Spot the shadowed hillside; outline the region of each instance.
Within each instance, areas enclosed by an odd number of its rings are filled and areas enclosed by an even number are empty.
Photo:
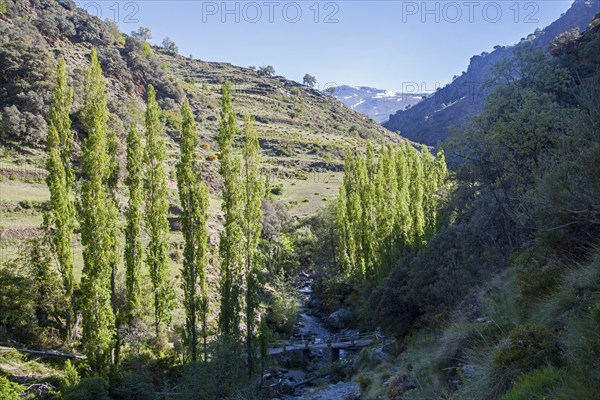
[[[427,145],[435,145],[448,139],[452,134],[451,128],[463,128],[470,122],[472,118],[483,110],[484,103],[490,90],[485,84],[493,77],[492,66],[500,61],[512,58],[513,46],[496,46],[494,51],[472,57],[468,69],[453,81],[437,91],[434,95],[406,110],[400,110],[393,114],[384,126],[391,130],[399,132],[402,136]],[[543,30],[535,33],[524,39],[546,49],[555,38],[563,33],[576,29],[583,32],[596,13],[600,12],[600,0],[576,0],[570,9],[557,20]]]

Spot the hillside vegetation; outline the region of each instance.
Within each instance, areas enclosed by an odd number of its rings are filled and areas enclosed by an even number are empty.
[[[598,359],[600,354],[600,270],[598,246],[600,193],[598,177],[600,117],[598,98],[600,91],[600,16],[596,17],[582,36],[559,36],[551,56],[532,43],[523,43],[514,49],[515,60],[494,65],[494,86],[482,113],[445,149],[462,162],[456,167],[452,193],[442,211],[443,228],[422,248],[403,252],[385,282],[371,291],[354,282],[352,275],[334,290],[322,288],[327,303],[338,301],[355,310],[358,325],[382,328],[397,339],[389,359],[365,350],[355,365],[364,398],[415,399],[597,399],[600,395]]]

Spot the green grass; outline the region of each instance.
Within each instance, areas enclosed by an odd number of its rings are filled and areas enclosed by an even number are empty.
[[[510,391],[500,398],[502,400],[546,400],[554,398],[554,393],[557,388],[564,384],[566,371],[551,366],[541,368],[531,372],[520,379]]]
[[[0,183],[0,202],[4,202],[17,203],[24,200],[37,201],[46,201],[50,199],[49,192],[45,183],[27,183],[15,180],[6,180]]]

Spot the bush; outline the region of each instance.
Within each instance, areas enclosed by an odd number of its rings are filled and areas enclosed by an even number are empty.
[[[271,301],[269,303],[270,305],[267,311],[267,317],[266,319],[269,329],[276,333],[282,334],[284,337],[288,337],[293,334],[293,330],[296,320],[296,316],[298,309],[297,301],[293,296],[293,289],[281,281],[280,281],[274,294]]]
[[[103,378],[97,377],[88,377],[82,379],[78,384],[68,389],[64,396],[64,400],[111,400],[108,393],[108,383]]]
[[[5,377],[0,375],[0,399],[5,400],[20,400],[25,388],[21,385],[10,381]]]
[[[279,184],[279,185],[271,187],[270,192],[273,196],[274,195],[278,196],[283,194],[283,185]]]
[[[554,398],[553,394],[554,390],[562,384],[565,378],[566,371],[550,366],[533,371],[519,379],[513,388],[500,399],[503,400],[544,400]]]
[[[152,380],[148,375],[143,374],[125,373],[120,380],[119,384],[112,390],[115,394],[114,398],[125,400],[156,400],[158,397],[154,391]]]
[[[209,349],[212,358],[206,363],[198,363],[198,365],[189,367],[185,370],[181,384],[182,392],[182,397],[187,400],[213,400],[231,398],[242,388],[248,386],[247,371],[245,367],[241,349],[239,344],[222,339],[210,342]]]
[[[499,368],[510,371],[512,375],[516,376],[542,366],[546,364],[558,361],[558,350],[552,341],[551,333],[546,326],[526,322],[518,326],[510,332],[507,338],[499,346],[494,355],[494,364]]]
[[[70,388],[78,384],[80,380],[79,374],[76,368],[71,364],[70,360],[66,360],[64,367],[64,375],[60,383],[61,390],[64,394]]]
[[[356,379],[362,393],[364,393],[372,382],[372,380],[369,376],[363,375],[358,375]]]

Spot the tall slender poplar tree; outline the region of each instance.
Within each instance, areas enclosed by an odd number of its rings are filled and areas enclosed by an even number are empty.
[[[82,167],[83,171],[82,190],[80,202],[80,219],[84,265],[82,273],[83,348],[91,369],[96,373],[106,375],[111,362],[111,352],[114,336],[114,315],[111,306],[111,294],[110,281],[112,262],[115,256],[115,233],[116,215],[111,208],[112,201],[107,190],[110,171],[106,140],[108,115],[105,93],[105,82],[96,52],[94,49],[91,54],[91,64],[85,75],[84,92],[83,121],[87,136],[82,145]]]
[[[147,94],[147,106],[145,119],[146,141],[144,161],[146,165],[145,186],[145,213],[146,227],[149,240],[146,250],[146,263],[148,267],[153,288],[154,302],[155,332],[158,343],[163,339],[163,327],[170,322],[172,310],[174,306],[175,294],[171,281],[171,273],[167,253],[170,227],[168,221],[169,204],[165,167],[164,169],[166,155],[164,129],[160,120],[160,109],[156,100],[156,93],[153,86],[149,84]]]
[[[181,110],[182,120],[182,128],[180,144],[180,160],[177,166],[177,181],[182,212],[181,217],[182,231],[185,242],[182,276],[182,281],[186,319],[184,339],[188,355],[192,363],[196,363],[198,350],[198,320],[201,325],[204,361],[207,361],[207,327],[208,299],[206,277],[208,231],[206,226],[208,218],[208,189],[197,176],[196,171],[198,160],[197,150],[198,144],[198,138],[194,118],[187,100],[183,105]]]
[[[141,238],[142,207],[144,192],[143,188],[144,178],[144,169],[143,165],[144,149],[141,135],[132,123],[127,139],[127,177],[125,182],[129,192],[128,208],[126,212],[125,243],[124,255],[126,268],[126,281],[127,313],[130,321],[139,317],[142,300],[141,279],[141,274],[143,263],[143,249]]]
[[[246,334],[247,360],[249,376],[252,376],[254,361],[253,339],[256,326],[256,308],[258,304],[259,291],[258,262],[257,250],[262,228],[262,211],[261,207],[264,190],[264,181],[261,176],[258,136],[254,127],[253,118],[249,115],[245,115],[244,119],[243,140],[244,138],[242,171],[243,187],[243,257],[245,266],[246,294]]]
[[[47,139],[47,146],[49,154],[47,165],[48,175],[46,180],[50,193],[52,209],[45,217],[45,225],[53,228],[48,230],[50,235],[51,242],[62,278],[65,295],[72,302],[66,321],[66,337],[71,338],[76,312],[76,305],[74,295],[73,256],[73,247],[72,243],[75,220],[75,211],[74,200],[72,196],[72,186],[74,178],[71,161],[73,138],[69,113],[72,102],[72,90],[68,85],[65,59],[61,59],[57,69],[57,79],[53,94],[53,99],[49,119],[49,129]]]
[[[242,210],[243,194],[241,190],[241,163],[239,157],[235,155],[232,143],[238,132],[238,127],[235,113],[232,108],[232,100],[228,85],[223,83],[222,90],[222,105],[220,127],[217,139],[220,155],[220,173],[223,179],[222,202],[222,209],[225,219],[224,229],[221,233],[219,250],[221,273],[221,305],[219,317],[219,327],[222,335],[227,338],[237,340],[240,335],[240,319],[241,307],[240,298],[242,287]]]

